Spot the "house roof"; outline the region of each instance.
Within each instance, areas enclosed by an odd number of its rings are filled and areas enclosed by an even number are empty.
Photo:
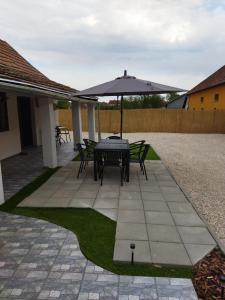
[[[182,109],[186,107],[185,106],[187,101],[187,95],[186,93],[184,94],[179,96],[170,102],[166,104],[166,108]]]
[[[29,84],[36,84],[41,87],[53,88],[56,91],[69,93],[73,93],[77,91],[77,90],[71,88],[65,85],[56,82],[51,80],[46,76],[34,67],[25,59],[13,48],[9,45],[6,41],[0,40],[0,77],[11,80],[22,82]]]
[[[193,88],[188,92],[188,94],[192,94],[209,88],[217,86],[223,84],[225,84],[225,65],[219,69],[208,77]]]

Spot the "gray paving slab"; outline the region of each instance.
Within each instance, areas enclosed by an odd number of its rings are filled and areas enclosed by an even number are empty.
[[[140,192],[134,191],[120,191],[120,195],[119,199],[122,200],[141,200],[141,196]]]
[[[166,202],[164,201],[143,201],[145,211],[160,211],[169,212],[169,208]]]
[[[187,226],[203,226],[204,228],[205,224],[204,223],[197,214],[196,212],[192,213],[172,213],[172,216],[176,225]]]
[[[41,187],[37,191],[22,202],[20,206],[43,207],[90,207],[110,218],[115,221],[119,220],[117,224],[116,238],[115,257],[120,258],[123,262],[123,257],[127,259],[127,241],[133,240],[138,241],[158,242],[155,247],[161,244],[178,244],[178,251],[183,252],[181,256],[186,258],[188,252],[191,258],[192,263],[196,262],[196,257],[199,259],[205,255],[205,247],[191,247],[196,250],[187,249],[186,244],[201,245],[214,245],[214,242],[209,233],[204,223],[199,217],[162,162],[147,162],[146,166],[149,177],[147,182],[136,166],[131,166],[131,171],[130,182],[121,186],[117,179],[118,173],[113,170],[108,169],[102,186],[97,182],[93,181],[93,166],[89,164],[84,175],[83,173],[80,179],[76,179],[75,175],[79,166],[79,162],[71,162],[62,168]],[[190,227],[203,228],[204,230],[197,229],[192,233],[182,227]],[[136,256],[136,261],[143,261],[141,251],[137,251]],[[174,259],[166,259],[161,255],[163,264],[167,263],[172,264]],[[51,276],[58,276],[55,272]],[[121,240],[118,245],[117,240]],[[176,265],[180,262],[176,260]],[[121,255],[117,254],[120,250]]]
[[[168,205],[171,212],[176,213],[194,213],[195,211],[193,207],[190,203],[181,203],[173,202],[169,202]]]
[[[128,240],[143,240],[147,241],[148,240],[147,229],[146,231],[146,226],[145,224],[135,223],[119,223],[118,221],[117,225],[116,234],[116,239],[123,240],[127,239]]]
[[[174,225],[174,222],[172,217],[170,213],[169,212],[155,211],[145,211],[146,221],[146,223],[154,224],[165,225]]]
[[[141,196],[142,194],[142,200],[145,201],[164,201],[164,199],[162,193],[158,193],[150,192],[142,191]]]
[[[161,242],[177,243],[181,243],[181,239],[178,232],[176,228],[176,226],[160,225],[147,224],[147,228],[149,239],[150,241]]]
[[[144,210],[119,210],[118,218],[118,222],[133,223],[145,223],[145,217]]]
[[[206,228],[202,227],[192,227],[178,226],[178,230],[181,237],[181,238],[185,244],[197,244],[210,245],[214,245],[216,244],[214,240],[209,232]]]
[[[150,242],[150,249],[153,263],[176,265],[191,266],[192,264],[185,249],[183,244],[179,243],[170,243],[154,242]]]
[[[143,209],[143,204],[142,200],[120,200],[119,203],[119,210],[139,210]]]
[[[131,258],[132,250],[131,251],[130,246],[133,242],[135,244],[134,255],[134,261],[137,262],[147,263],[151,263],[150,249],[148,241],[130,240],[119,240],[117,239],[115,243],[114,251],[114,255],[113,259],[114,261],[118,261],[131,262]]]
[[[190,258],[192,262],[192,264],[196,264],[202,257],[206,255],[215,248],[215,245],[209,245],[189,244],[185,244],[185,247]]]

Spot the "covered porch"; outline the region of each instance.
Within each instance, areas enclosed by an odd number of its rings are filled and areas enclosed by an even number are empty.
[[[75,155],[76,143],[82,142],[82,133],[81,104],[86,103],[88,109],[89,131],[89,138],[95,140],[96,136],[95,131],[95,114],[94,114],[96,102],[89,99],[73,98],[67,95],[60,95],[55,94],[50,97],[51,92],[44,93],[36,90],[36,97],[34,97],[34,91],[26,91],[22,88],[11,89],[7,88],[3,93],[7,101],[7,109],[6,111],[9,125],[7,129],[0,133],[0,142],[2,146],[0,152],[0,204],[3,203],[17,192],[23,187],[32,181],[44,171],[44,167],[53,168],[67,164]],[[58,123],[55,108],[55,103],[59,98],[63,98],[67,101],[72,101],[73,129],[73,143],[67,143],[60,146],[56,145],[55,128]],[[18,96],[22,94],[26,96]]]
[[[2,171],[2,177],[3,181],[4,193],[5,200],[9,199],[21,189],[34,180],[43,173],[46,169],[43,165],[43,161],[42,146],[38,146],[36,147],[30,147],[23,149],[23,153],[5,159],[1,161]],[[66,164],[73,159],[76,154],[76,151],[74,151],[73,143],[69,142],[60,146],[62,147],[57,147],[57,162],[58,166],[62,166]]]

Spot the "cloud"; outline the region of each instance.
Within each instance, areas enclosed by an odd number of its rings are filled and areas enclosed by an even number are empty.
[[[21,0],[8,1],[0,0],[0,26],[1,38],[5,39],[38,68],[53,79],[70,85],[78,89],[86,88],[94,84],[109,80],[121,74],[124,68],[138,77],[186,88],[190,88],[212,72],[224,64],[225,34],[225,1],[201,0],[114,0],[110,1],[96,0],[33,0],[35,1]]]

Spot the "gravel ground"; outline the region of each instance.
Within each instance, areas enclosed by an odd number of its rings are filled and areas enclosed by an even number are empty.
[[[133,141],[137,140],[144,139],[151,144],[170,170],[177,182],[191,201],[194,203],[198,210],[212,226],[225,248],[225,135],[221,134],[189,134],[167,133],[130,133],[123,136]]]

